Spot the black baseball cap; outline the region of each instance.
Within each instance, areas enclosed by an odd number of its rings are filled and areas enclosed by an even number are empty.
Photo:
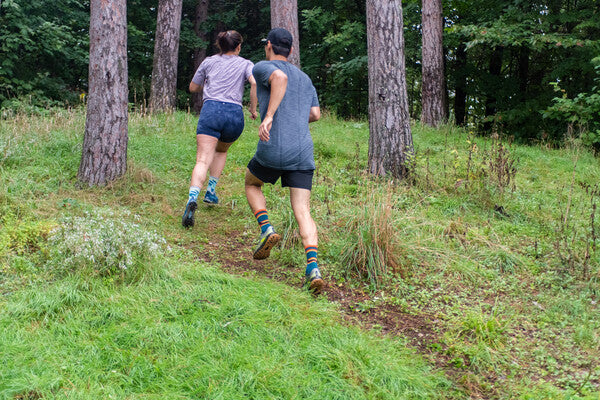
[[[266,45],[266,41],[270,41],[272,45],[287,49],[291,49],[293,40],[291,33],[287,30],[283,28],[274,28],[268,33],[267,38],[262,40]]]

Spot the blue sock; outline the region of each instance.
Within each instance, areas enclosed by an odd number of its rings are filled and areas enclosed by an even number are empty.
[[[317,259],[318,249],[317,251],[317,246],[306,246],[305,249],[307,261],[307,265],[305,273],[307,277],[314,269],[318,268]]]
[[[210,194],[215,194],[216,186],[219,180],[220,179],[212,176],[211,175],[208,182],[207,191],[208,192],[212,193]]]
[[[255,214],[255,217],[257,220],[261,229],[261,234],[265,232],[271,225],[269,221],[267,211],[264,209],[260,209],[262,210],[258,210]]]
[[[196,186],[191,186],[189,190],[189,196],[188,203],[191,201],[197,202],[197,199],[200,192],[200,188]]]

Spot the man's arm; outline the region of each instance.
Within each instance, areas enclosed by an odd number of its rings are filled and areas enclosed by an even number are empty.
[[[314,122],[319,120],[321,116],[320,107],[316,106],[317,107],[311,107],[309,117],[309,123]]]
[[[249,110],[251,114],[251,119],[256,119],[257,117],[257,101],[258,103],[257,96],[257,84],[255,79],[251,74],[248,80],[250,83],[251,87],[250,92],[250,103]]]
[[[197,93],[202,92],[203,88],[203,86],[197,84],[192,81],[191,83],[190,81],[189,89],[190,93]]]
[[[269,84],[271,85],[270,94],[270,100],[266,114],[259,128],[259,138],[263,141],[268,141],[270,137],[269,133],[272,126],[273,117],[279,106],[286,92],[288,77],[284,72],[278,69],[271,74],[269,78]]]

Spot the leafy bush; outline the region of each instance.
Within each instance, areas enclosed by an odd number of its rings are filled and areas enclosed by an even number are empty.
[[[40,271],[45,259],[44,250],[48,234],[54,225],[53,221],[37,220],[22,214],[6,206],[0,206],[0,294],[12,291],[23,284],[30,283],[42,278]]]
[[[574,129],[578,132],[583,144],[592,147],[596,153],[600,151],[600,56],[592,59],[597,75],[595,79],[596,84],[589,93],[580,93],[573,99],[568,98],[565,90],[560,87],[558,82],[552,83],[556,92],[562,93],[561,97],[553,98],[554,104],[543,112],[544,117],[555,120],[568,125],[568,131],[572,133]]]
[[[56,271],[78,272],[95,276],[114,276],[126,278],[130,280],[139,280],[147,271],[149,265],[167,249],[166,240],[157,233],[147,231],[137,223],[128,221],[130,214],[118,215],[107,209],[88,213],[80,217],[65,217],[59,226],[51,231],[49,239],[50,255],[49,266]]]

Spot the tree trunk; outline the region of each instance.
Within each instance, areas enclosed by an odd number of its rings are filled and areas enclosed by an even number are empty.
[[[422,104],[421,122],[431,126],[436,126],[446,120],[444,69],[443,36],[443,30],[442,7],[441,0],[422,0]]]
[[[456,55],[455,86],[454,107],[455,119],[455,123],[460,126],[465,124],[466,120],[467,76],[465,69],[467,65],[467,58],[466,47],[464,43],[461,43],[456,51]]]
[[[300,68],[300,57],[299,36],[298,17],[297,0],[270,0],[271,18],[271,28],[285,28],[293,35],[293,50],[288,60],[293,64]]]
[[[201,29],[201,25],[206,21],[208,14],[209,0],[199,0],[195,11],[194,26],[194,30],[197,36],[205,42],[205,46],[194,49],[193,60],[192,60],[194,68],[193,67],[194,74],[202,62],[206,57],[208,42],[208,33],[202,30]],[[192,108],[195,114],[199,114],[202,107],[202,100],[203,98],[202,93],[192,93],[191,99],[192,101]]]
[[[78,179],[89,186],[102,185],[121,176],[126,172],[128,132],[128,92],[126,0],[116,0],[109,2],[102,0],[90,0],[90,46],[89,69],[89,89],[85,130],[81,161],[78,173]]]
[[[368,163],[369,173],[376,175],[384,175],[389,173],[396,178],[406,178],[409,168],[407,161],[414,153],[410,124],[406,80],[402,11],[401,0],[367,0],[367,25],[369,84],[369,123],[370,129]]]
[[[170,112],[174,110],[176,105],[176,93],[179,40],[181,23],[182,5],[182,0],[159,0],[156,32],[153,65],[151,88],[150,108],[151,112]]]

